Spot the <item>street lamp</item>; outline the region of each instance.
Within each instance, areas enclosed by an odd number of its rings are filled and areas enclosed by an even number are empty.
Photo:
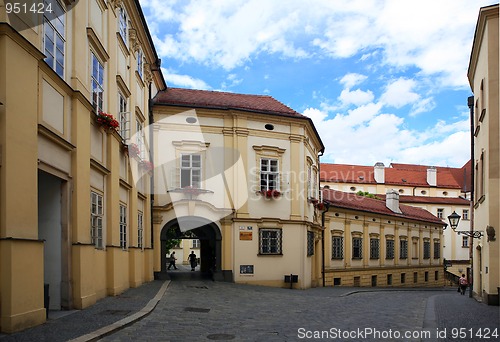
[[[483,236],[483,232],[470,230],[471,231],[457,231],[456,229],[458,226],[460,219],[460,215],[459,215],[454,211],[451,215],[447,216],[451,227],[453,231],[457,233],[459,235],[463,235],[468,236],[474,238],[480,238]]]

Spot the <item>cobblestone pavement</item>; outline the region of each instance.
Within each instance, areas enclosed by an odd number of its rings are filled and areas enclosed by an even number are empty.
[[[221,340],[244,341],[287,341],[323,339],[350,341],[381,340],[406,341],[436,340],[438,332],[448,340],[467,341],[457,334],[457,339],[452,338],[452,328],[466,327],[476,329],[499,328],[499,308],[483,305],[465,296],[461,296],[451,289],[445,290],[440,289],[398,290],[338,288],[317,288],[304,291],[201,281],[172,281],[165,295],[152,314],[128,327],[104,338],[103,341],[198,341]],[[405,332],[413,334],[405,337]],[[427,335],[423,335],[422,331],[427,331]]]
[[[305,290],[295,290],[223,283],[200,278],[199,272],[182,272],[182,268],[171,273],[172,281],[154,281],[137,288],[131,289],[116,297],[107,297],[88,309],[59,312],[59,316],[52,316],[46,324],[11,335],[0,334],[0,341],[68,341],[76,338],[80,341],[96,340],[96,336],[103,336],[102,341],[208,341],[212,340],[257,341],[335,340],[342,341],[361,341],[372,340],[395,341],[500,341],[495,333],[500,334],[500,308],[482,304],[449,288],[434,289],[332,288],[317,288]],[[145,317],[133,318],[141,312]]]

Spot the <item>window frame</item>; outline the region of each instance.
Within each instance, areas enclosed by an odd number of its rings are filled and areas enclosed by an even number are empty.
[[[423,246],[423,259],[430,259],[431,255],[431,242],[429,241],[425,241],[424,239]]]
[[[441,251],[440,242],[434,242],[433,251],[433,258],[435,259],[439,259],[441,256]]]
[[[119,224],[120,242],[120,246],[122,250],[126,250],[127,248],[127,206],[120,204],[119,207]]]
[[[375,260],[380,258],[380,239],[378,238],[370,238],[370,259],[374,259]]]
[[[58,1],[54,1],[56,9],[51,12],[46,11],[43,15],[43,34],[42,41],[44,54],[46,55],[45,62],[62,78],[64,78],[65,64],[65,54],[66,46],[65,35],[66,25],[65,10],[63,7]],[[51,50],[47,48],[47,39],[50,39],[53,45]],[[59,63],[57,54],[58,50],[62,55],[62,65]],[[62,46],[62,52],[59,48],[57,39],[60,39]],[[49,27],[53,33],[49,36],[48,32]],[[44,5],[49,6],[47,0],[44,0]],[[60,10],[60,16],[55,12]],[[58,64],[62,68],[58,71]],[[52,20],[49,16],[53,16]],[[59,21],[60,25],[56,25]],[[62,27],[58,26],[62,25]]]
[[[105,74],[104,63],[97,57],[96,53],[92,51],[91,54],[91,90],[92,104],[95,109],[97,113],[104,111],[104,82]],[[97,64],[97,74],[94,73],[95,69],[95,64]],[[100,92],[96,92],[95,89],[100,90]]]
[[[408,240],[404,239],[400,239],[399,257],[399,259],[407,259],[408,257]]]
[[[386,242],[386,259],[394,259],[395,255],[395,241],[392,239],[387,239]]]
[[[91,238],[91,242],[95,247],[97,249],[104,249],[104,237],[103,239],[104,231],[103,225],[104,219],[104,196],[96,191],[91,191],[90,209],[91,213],[91,229],[90,234]]]
[[[137,245],[139,249],[140,247],[142,250],[144,246],[143,241],[144,243],[144,234],[143,217],[143,213],[140,211],[138,211],[137,220],[138,218],[138,241]]]
[[[130,112],[127,111],[128,103],[128,98],[123,95],[121,91],[118,91],[118,109],[119,109],[118,113],[119,131],[120,135],[124,141],[128,140],[130,137]]]
[[[280,167],[279,166],[280,161],[278,158],[260,157],[260,191],[266,191],[273,190],[280,191],[280,176],[279,171]],[[266,170],[263,169],[264,164],[266,164]],[[275,170],[273,172],[273,166],[275,166]],[[273,178],[270,181],[270,177]]]
[[[444,217],[444,208],[437,208],[437,210],[436,217],[440,219],[443,219]]]
[[[345,259],[344,258],[344,237],[342,236],[332,236],[332,259],[339,260]]]
[[[203,159],[201,153],[181,153],[179,159],[180,163],[179,170],[179,182],[180,188],[190,187],[200,189],[202,188],[202,183]],[[198,160],[199,165],[195,167],[194,156]],[[188,162],[185,166],[184,162]],[[188,157],[187,159],[184,157]]]
[[[282,246],[283,230],[280,228],[259,228],[259,255],[283,255],[283,244]],[[264,236],[267,235],[273,235],[274,232],[275,236]],[[275,247],[275,251],[271,250]]]
[[[136,53],[136,60],[137,58],[136,65],[137,71],[140,78],[143,79],[144,70],[144,54],[141,48],[139,48]]]
[[[123,5],[119,7],[118,22],[119,34],[126,46],[128,46],[127,42],[128,34],[128,15],[126,10]]]
[[[352,240],[352,259],[362,259],[363,257],[363,238],[361,237],[353,237]]]

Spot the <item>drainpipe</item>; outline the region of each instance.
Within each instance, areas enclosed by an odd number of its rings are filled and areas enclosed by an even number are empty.
[[[467,99],[468,106],[470,110],[470,123],[471,145],[471,185],[470,212],[470,230],[471,236],[473,236],[474,226],[474,179],[475,175],[474,148],[474,96],[469,96]],[[474,238],[470,238],[471,241],[469,249],[469,255],[471,266],[470,273],[469,297],[473,298],[473,285],[474,281],[473,274],[473,255],[474,251],[473,248],[474,242]],[[467,181],[465,178],[465,186],[467,186]]]
[[[324,288],[325,286],[325,280],[326,282],[325,275],[325,238],[324,240],[325,234],[325,216],[326,212],[328,212],[330,207],[330,203],[323,200],[323,203],[325,203],[325,210],[322,211],[322,283]]]
[[[154,157],[154,153],[153,149],[154,147],[153,140],[153,132],[152,125],[154,121],[153,109],[152,90],[152,86],[150,82],[148,92],[149,92],[148,97],[148,105],[149,125],[150,123],[149,130],[149,145],[150,149],[149,156],[152,162]],[[150,223],[151,235],[150,233],[151,247],[153,250],[154,246],[154,230],[153,217],[154,195],[154,171],[150,179]]]

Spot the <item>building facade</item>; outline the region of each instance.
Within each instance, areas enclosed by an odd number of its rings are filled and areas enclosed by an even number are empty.
[[[368,166],[321,163],[320,181],[322,185],[334,190],[338,190],[350,193],[367,192],[376,196],[381,199],[386,199],[386,192],[394,189],[400,195],[399,199],[400,203],[424,209],[441,219],[443,223],[448,224],[448,216],[455,212],[461,216],[457,230],[469,230],[471,225],[471,204],[470,200],[471,184],[471,163],[467,162],[462,168],[438,167],[409,164],[391,163],[388,168],[382,163],[377,163],[373,166]],[[458,235],[450,229],[443,230],[442,255],[448,262],[447,271],[458,277],[470,267],[469,251],[471,238],[464,235]]]
[[[442,251],[443,222],[426,210],[405,205],[399,203],[399,195],[396,191],[388,193],[386,200],[376,199],[345,192],[323,189],[323,199],[327,207],[324,212],[325,218],[325,286],[398,287],[433,287],[445,285]]]
[[[286,286],[284,275],[298,275],[296,288],[317,286],[321,277],[319,239],[321,228],[315,204],[318,200],[318,159],[324,148],[311,120],[268,96],[248,95],[185,89],[169,88],[154,97],[155,120],[152,147],[155,159],[154,245],[162,247],[155,250],[155,270],[158,278],[165,273],[165,241],[174,238],[200,240],[201,272],[211,273],[215,279],[244,283],[274,286]]]
[[[473,135],[474,188],[473,197],[474,210],[473,215],[474,226],[472,230],[483,233],[479,239],[474,239],[473,254],[473,293],[487,303],[499,305],[500,277],[500,240],[497,235],[500,230],[500,173],[499,169],[500,159],[499,151],[500,145],[499,104],[499,4],[481,8],[479,14],[473,44],[468,72],[469,82],[474,95],[469,104],[471,108],[471,124]]]
[[[50,9],[35,17],[21,11],[15,15],[10,3],[0,1],[0,298],[0,332],[13,332],[46,322],[46,309],[56,310],[88,307],[107,295],[114,295],[153,279],[153,254],[151,241],[150,180],[148,175],[134,180],[133,174],[140,165],[147,167],[149,160],[143,147],[143,130],[150,122],[149,97],[166,86],[159,69],[159,62],[138,1],[131,0],[115,1],[94,0],[52,1],[41,2]]]

